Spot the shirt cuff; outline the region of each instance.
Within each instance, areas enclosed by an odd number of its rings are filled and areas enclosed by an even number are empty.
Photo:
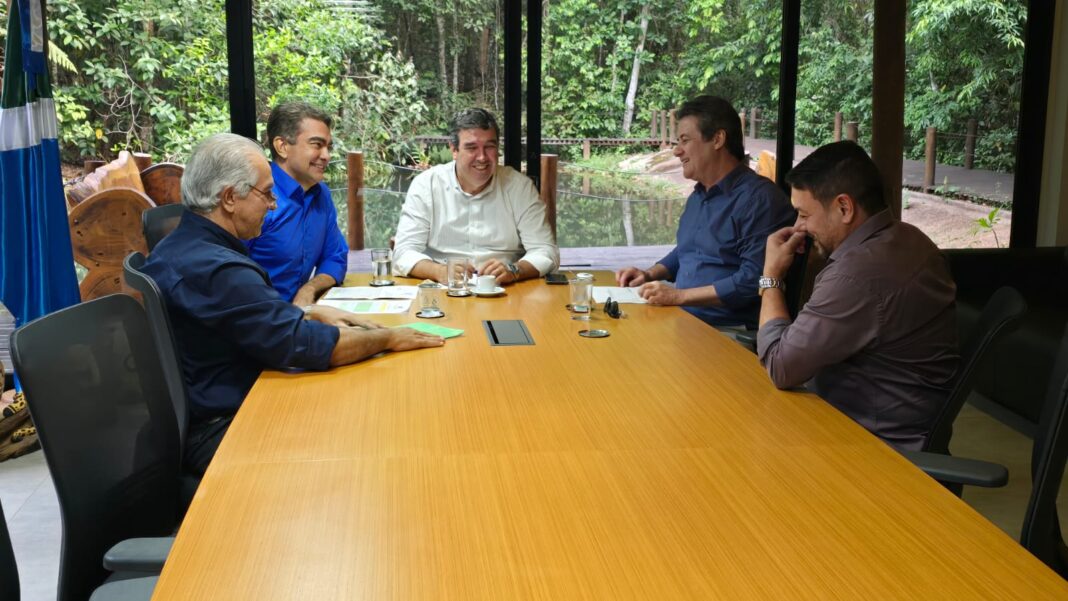
[[[347,272],[347,263],[343,264],[335,261],[328,261],[319,266],[316,267],[316,274],[323,274],[328,275],[334,278],[337,286],[339,286],[343,284],[345,276]]]
[[[327,370],[330,366],[330,359],[340,336],[340,331],[337,327],[310,320],[301,320],[298,325],[295,347],[290,367],[317,370]]]
[[[759,328],[757,338],[757,355],[762,365],[766,364],[766,356],[772,346],[780,340],[790,323],[789,319],[777,318],[769,321]]]
[[[527,262],[537,269],[541,277],[552,270],[556,263],[553,258],[540,254],[528,254],[519,259]]]
[[[752,298],[747,299],[745,294],[739,289],[734,276],[730,276],[710,283],[715,287],[717,296],[724,306],[734,309],[747,305],[746,300],[752,300]],[[749,297],[757,296],[754,294]]]
[[[414,251],[406,251],[400,254],[394,254],[394,274],[403,277],[407,277],[416,264],[423,260],[433,261],[433,259],[427,255]]]

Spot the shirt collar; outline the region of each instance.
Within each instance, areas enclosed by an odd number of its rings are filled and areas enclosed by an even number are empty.
[[[291,176],[277,163],[272,161],[271,166],[274,183],[274,188],[279,192],[278,196],[298,200],[315,195],[322,184],[318,183],[312,187],[305,193],[301,185]]]
[[[452,188],[462,194],[467,198],[473,200],[478,199],[488,193],[495,184],[497,170],[495,167],[493,176],[484,188],[476,194],[470,194],[463,190],[458,180],[456,173],[456,162],[455,160],[447,164],[448,181]]]
[[[220,245],[240,253],[245,256],[249,255],[246,245],[239,239],[206,217],[188,209],[183,215],[181,224],[201,231],[211,238],[214,238]]]
[[[894,220],[889,208],[887,208],[870,217],[847,237],[830,255],[829,260],[836,260],[851,249],[858,246],[876,233],[892,225]]]
[[[739,180],[751,169],[743,162],[738,165],[724,176],[712,186],[706,189],[699,181],[695,186],[695,190],[704,198],[708,198],[720,194],[730,194],[739,183]]]

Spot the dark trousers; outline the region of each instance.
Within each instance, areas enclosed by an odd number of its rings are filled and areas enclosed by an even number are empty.
[[[185,454],[183,462],[185,471],[198,477],[203,475],[211,461],[234,416],[226,416],[200,421],[190,421],[186,439]]]

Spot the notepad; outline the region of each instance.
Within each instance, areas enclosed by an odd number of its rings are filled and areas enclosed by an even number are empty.
[[[603,303],[610,297],[615,301],[619,303],[640,304],[646,304],[646,301],[637,294],[639,287],[621,287],[599,286],[593,286],[592,296],[595,302],[599,303]]]
[[[459,336],[464,333],[465,330],[446,327],[424,322],[415,322],[413,323],[400,325],[392,327],[408,327],[428,334],[440,336],[447,339]]]
[[[391,286],[381,287],[359,286],[351,287],[335,287],[330,289],[323,295],[322,299],[329,300],[374,300],[393,299],[414,300],[419,292],[417,286]]]
[[[381,314],[404,313],[408,312],[413,300],[320,300],[317,304],[334,307],[351,313],[360,314]]]

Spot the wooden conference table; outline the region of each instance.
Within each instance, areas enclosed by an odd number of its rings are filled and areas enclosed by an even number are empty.
[[[813,395],[776,391],[752,354],[679,309],[624,305],[628,317],[617,322],[597,311],[593,323],[612,332],[607,339],[584,339],[564,308],[568,288],[531,281],[510,288],[503,298],[447,299],[441,325],[467,330],[442,348],[390,354],[322,374],[264,373],[245,401],[191,504],[153,599],[475,600],[545,599],[908,599],[1068,598],[1068,585],[1007,536],[867,432]],[[535,346],[490,347],[481,319],[525,319]],[[408,315],[380,316],[385,324],[417,321]],[[350,276],[350,284],[366,282],[366,276]]]

